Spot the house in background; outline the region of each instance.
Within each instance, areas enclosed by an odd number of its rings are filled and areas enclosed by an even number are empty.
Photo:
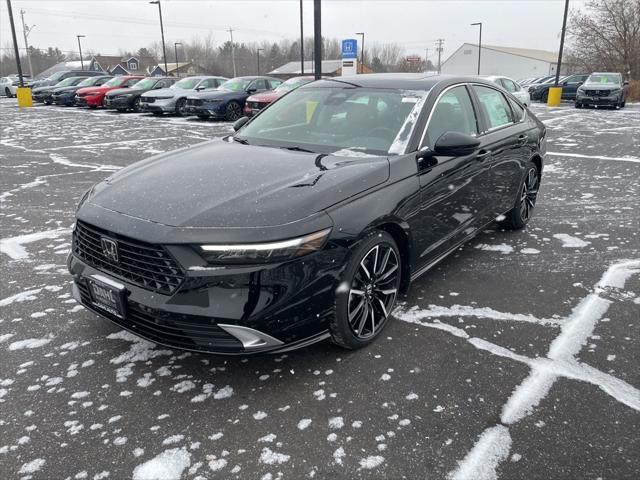
[[[502,75],[517,79],[550,75],[556,73],[558,53],[550,51],[486,45],[482,45],[480,75]],[[442,64],[440,72],[444,74],[467,75],[476,75],[478,71],[478,44],[464,43],[450,56]],[[563,62],[562,73],[567,73],[571,71],[571,65],[567,65]]]
[[[152,70],[157,66],[156,60],[150,57],[140,57],[133,56],[128,58],[124,58],[119,56],[114,56],[96,55],[91,58],[90,65],[90,70],[100,70],[115,75],[149,75]]]
[[[205,68],[192,62],[185,62],[171,63],[168,62],[167,66],[168,72],[164,72],[164,65],[156,65],[149,73],[150,76],[165,76],[165,75],[182,77],[198,75],[209,75]]]
[[[301,61],[292,61],[275,69],[268,73],[268,75],[286,80],[293,77],[302,75],[301,70]],[[340,76],[342,73],[342,60],[322,60],[322,75],[329,77]],[[304,61],[304,75],[312,75],[314,72],[314,61]],[[374,73],[371,69],[365,65],[359,65],[358,70],[362,69],[362,73]]]

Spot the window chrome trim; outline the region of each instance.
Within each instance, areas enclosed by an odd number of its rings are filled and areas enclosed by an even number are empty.
[[[443,90],[434,101],[433,107],[429,113],[422,135],[418,144],[418,149],[423,148],[423,144],[425,140],[426,134],[433,116],[436,107],[442,96],[450,90],[461,86],[465,87],[471,85],[471,84],[467,82],[464,82],[452,85],[451,85]],[[474,110],[474,114],[477,128],[478,132],[475,136],[481,136],[480,128],[479,121],[471,96],[468,91],[467,94]]]

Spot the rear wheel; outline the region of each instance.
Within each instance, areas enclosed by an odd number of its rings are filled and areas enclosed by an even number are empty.
[[[531,219],[537,199],[540,182],[540,174],[535,164],[529,162],[526,173],[520,185],[514,207],[507,215],[504,223],[507,228],[514,229],[523,229]]]
[[[548,99],[548,90],[542,93],[541,100],[543,103],[547,103]]]
[[[242,109],[239,103],[234,101],[230,101],[226,107],[226,119],[229,121],[234,121],[238,119],[242,116]]]
[[[337,288],[335,314],[330,323],[330,330],[334,343],[348,349],[356,349],[371,343],[383,330],[394,307],[400,285],[401,257],[396,243],[391,235],[382,231],[374,231],[362,240],[352,253],[351,258],[344,273],[341,285]]]
[[[134,101],[132,105],[132,110],[137,113],[138,113],[141,111],[140,102],[140,97],[137,97]]]
[[[5,89],[5,95],[8,97],[6,98],[11,98],[12,96],[10,89],[7,86]]]

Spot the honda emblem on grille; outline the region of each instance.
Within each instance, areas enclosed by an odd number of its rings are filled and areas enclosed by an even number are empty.
[[[101,237],[101,245],[104,256],[109,260],[113,262],[119,262],[118,246],[115,240],[105,237]]]

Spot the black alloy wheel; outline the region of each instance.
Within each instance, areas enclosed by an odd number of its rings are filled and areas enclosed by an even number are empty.
[[[187,113],[186,108],[186,98],[181,98],[177,100],[175,108],[176,114],[179,116],[186,116]]]
[[[5,87],[5,93],[7,98],[11,98],[12,96],[10,89],[7,87]]]
[[[395,241],[388,233],[381,231],[374,231],[363,240],[353,253],[337,291],[335,316],[329,324],[334,343],[349,349],[355,349],[366,345],[375,339],[384,328],[395,305],[400,286],[401,274],[401,256]]]
[[[132,109],[135,113],[139,113],[141,111],[140,102],[140,97],[137,97],[134,101],[132,105]]]
[[[242,108],[238,103],[234,101],[230,101],[226,107],[226,119],[229,121],[234,121],[238,119],[242,116]]]
[[[548,90],[547,90],[542,94],[541,99],[542,103],[547,103],[548,99]]]
[[[537,199],[540,182],[540,175],[536,166],[532,162],[528,168],[525,176],[518,191],[518,195],[515,206],[507,215],[506,222],[506,226],[512,229],[519,229],[524,228],[531,219]]]

